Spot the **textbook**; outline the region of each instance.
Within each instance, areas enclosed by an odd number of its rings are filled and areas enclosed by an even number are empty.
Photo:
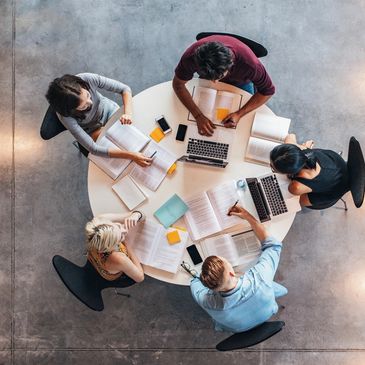
[[[147,197],[138,185],[128,175],[125,176],[112,186],[113,191],[115,192],[131,212],[135,208],[143,203],[147,198]]]
[[[218,91],[214,89],[203,87],[198,86],[194,86],[192,93],[192,97],[194,101],[204,115],[211,120],[214,124],[220,124],[227,115],[240,109],[242,100],[242,95],[233,93],[226,91]],[[195,121],[193,116],[190,112],[188,115],[188,120]]]
[[[118,148],[125,151],[138,152],[142,150],[149,142],[150,138],[146,136],[135,127],[132,125],[124,125],[117,121],[108,129],[104,137],[102,137],[98,143],[100,145],[109,148]],[[105,157],[89,154],[89,159],[93,162],[114,180],[124,171],[131,162],[131,160],[127,159]]]
[[[139,224],[131,229],[128,233],[126,241],[127,247],[131,247],[140,261],[146,265],[172,273],[176,273],[181,263],[188,238],[188,233],[181,230],[179,230],[180,241],[172,245],[168,243],[167,232],[176,231],[176,228],[166,229],[161,225],[156,223],[151,220],[147,219],[143,224]]]
[[[230,235],[231,234],[225,234],[205,239],[200,242],[204,259],[212,255],[225,257],[223,258],[230,262],[233,267],[239,266],[241,269],[245,270],[253,266],[257,261],[261,253],[261,244],[260,242],[252,230],[247,232]]]
[[[209,190],[195,195],[184,200],[189,209],[185,214],[184,218],[189,232],[194,241],[220,232],[225,229],[238,225],[243,225],[244,221],[238,217],[227,215],[229,208],[233,206],[239,198],[235,181],[233,180],[221,184]]]
[[[145,156],[153,156],[153,160],[151,165],[146,167],[142,167],[135,163],[133,163],[133,167],[129,174],[134,180],[148,188],[153,191],[156,191],[165,177],[167,173],[171,167],[177,160],[177,156],[173,154],[163,147],[152,140],[144,151]]]
[[[291,120],[290,119],[262,113],[256,113],[254,119],[251,130],[251,135],[248,141],[246,152],[245,160],[252,162],[255,162],[267,165],[270,165],[270,153],[273,148],[283,143],[288,133]]]

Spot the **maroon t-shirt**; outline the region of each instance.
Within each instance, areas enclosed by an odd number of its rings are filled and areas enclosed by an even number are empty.
[[[220,81],[237,86],[241,86],[252,81],[258,92],[264,95],[273,95],[275,92],[275,87],[272,82],[270,77],[262,64],[255,55],[250,48],[236,38],[230,36],[212,35],[196,42],[187,49],[182,56],[180,61],[175,70],[176,77],[185,81],[192,79],[195,72],[199,73],[199,68],[194,57],[195,50],[201,45],[207,42],[220,42],[231,50],[233,54],[233,65],[226,76],[222,79]]]

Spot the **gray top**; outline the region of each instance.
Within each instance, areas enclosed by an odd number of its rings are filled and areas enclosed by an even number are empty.
[[[97,74],[89,73],[82,73],[77,75],[85,81],[89,83],[91,99],[93,103],[91,110],[85,113],[85,118],[83,119],[69,117],[65,117],[57,113],[60,120],[67,129],[71,132],[75,139],[91,153],[100,156],[108,156],[108,148],[99,145],[91,138],[90,134],[104,125],[107,120],[103,117],[106,105],[107,99],[100,94],[97,90],[98,88],[118,93],[131,92],[130,87],[120,82]]]

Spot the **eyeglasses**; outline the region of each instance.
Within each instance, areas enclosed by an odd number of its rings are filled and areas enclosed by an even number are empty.
[[[181,266],[181,267],[193,277],[198,278],[199,276],[197,271],[190,266],[190,264],[184,261],[182,261]]]

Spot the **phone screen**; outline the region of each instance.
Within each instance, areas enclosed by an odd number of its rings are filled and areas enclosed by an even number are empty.
[[[170,126],[169,125],[165,119],[164,117],[161,117],[156,120],[156,121],[159,125],[163,132],[165,132],[171,130]]]
[[[187,248],[188,253],[192,260],[195,266],[203,261],[195,245],[192,245],[188,247]]]
[[[179,124],[176,136],[176,140],[180,141],[184,141],[187,129],[187,125],[181,124]]]

